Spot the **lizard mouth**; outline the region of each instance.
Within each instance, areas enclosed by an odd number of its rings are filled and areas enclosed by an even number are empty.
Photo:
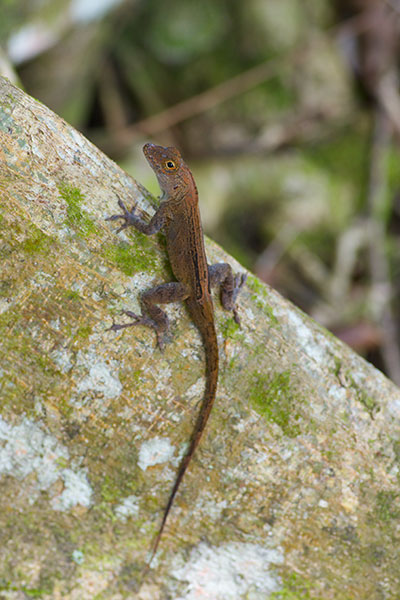
[[[147,156],[150,151],[154,148],[155,148],[155,145],[150,143],[146,143],[143,147],[143,153]]]
[[[152,156],[154,153],[156,147],[155,145],[150,143],[146,143],[143,147],[143,152],[147,160],[151,160]]]
[[[146,143],[143,147],[143,152],[147,159],[154,155],[167,156],[166,155],[165,153],[167,149],[162,146],[150,143]]]

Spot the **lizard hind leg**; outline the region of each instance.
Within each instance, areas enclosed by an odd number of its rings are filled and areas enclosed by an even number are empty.
[[[150,327],[155,330],[158,347],[162,350],[164,346],[164,339],[169,330],[169,320],[167,314],[157,305],[175,302],[179,302],[185,300],[189,295],[184,284],[177,282],[170,282],[155,287],[142,293],[140,300],[142,314],[138,315],[128,310],[122,312],[133,320],[131,322],[120,324],[113,324],[108,330],[117,331],[129,327],[139,325]]]
[[[228,263],[218,263],[213,265],[209,265],[208,268],[211,288],[219,284],[220,288],[220,295],[223,308],[232,312],[236,323],[240,324],[240,320],[236,306],[236,299],[247,278],[247,274],[243,273],[234,274],[231,267]]]

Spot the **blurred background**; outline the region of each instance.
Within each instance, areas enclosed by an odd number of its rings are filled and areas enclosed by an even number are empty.
[[[204,230],[251,270],[338,336],[400,384],[400,99],[399,94],[400,0],[131,0],[0,0],[0,72],[60,114],[154,193],[158,193],[157,183],[140,150],[145,141],[178,146],[192,169],[199,188]]]

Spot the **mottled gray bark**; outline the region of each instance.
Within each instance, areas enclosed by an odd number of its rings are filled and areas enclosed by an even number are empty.
[[[221,355],[221,376],[217,399],[204,439],[178,495],[155,562],[138,591],[142,570],[196,415],[203,388],[203,353],[199,336],[182,307],[169,307],[174,336],[163,355],[156,348],[153,333],[142,326],[116,334],[107,330],[120,309],[138,310],[137,292],[155,283],[170,279],[161,235],[150,239],[131,230],[117,235],[103,217],[117,212],[117,195],[149,212],[154,202],[137,183],[52,112],[0,77],[0,259],[0,399],[0,597],[16,599],[29,597],[75,599],[163,598],[226,600],[278,598],[371,599],[400,597],[400,491],[397,471],[400,454],[400,392],[383,375],[252,275],[240,299],[241,328],[215,303]],[[241,268],[216,245],[207,242],[209,261],[228,260],[237,270]]]

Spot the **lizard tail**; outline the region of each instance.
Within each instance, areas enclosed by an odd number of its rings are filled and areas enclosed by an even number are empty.
[[[188,466],[199,443],[207,423],[215,399],[218,379],[218,346],[215,328],[213,319],[205,323],[203,319],[197,320],[193,314],[192,316],[200,331],[205,349],[206,379],[205,389],[202,404],[194,429],[189,446],[180,464],[177,476],[166,506],[161,523],[159,531],[154,541],[149,561],[147,562],[146,573],[157,551],[160,540],[163,533],[166,522],[177,492]]]

